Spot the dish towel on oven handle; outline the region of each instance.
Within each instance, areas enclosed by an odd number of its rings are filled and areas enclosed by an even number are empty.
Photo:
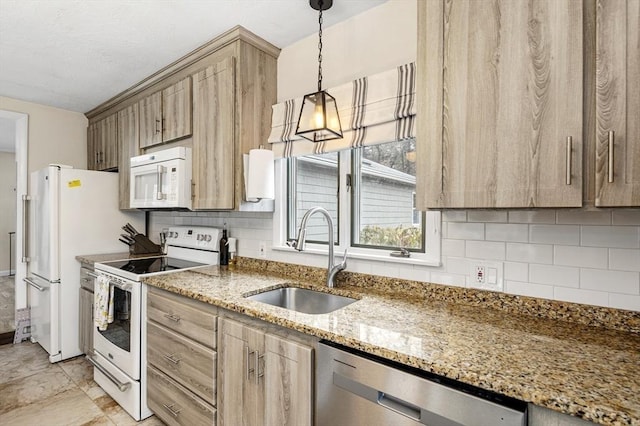
[[[104,276],[99,276],[96,280],[96,286],[94,294],[94,322],[99,331],[105,331],[107,328],[109,323],[113,322],[114,287],[109,284],[109,278]]]

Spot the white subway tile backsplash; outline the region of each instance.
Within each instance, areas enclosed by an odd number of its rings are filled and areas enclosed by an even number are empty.
[[[531,264],[529,268],[529,282],[566,287],[572,287],[576,288],[580,287],[580,271],[578,268],[552,265],[547,265]]]
[[[463,210],[446,210],[442,212],[442,218],[443,222],[467,222],[467,211]]]
[[[554,299],[559,300],[599,306],[608,306],[609,302],[609,293],[602,291],[598,291],[560,287],[554,287]]]
[[[556,224],[567,224],[590,225],[611,225],[611,212],[606,210],[602,211],[574,210],[557,210]]]
[[[640,248],[640,228],[631,226],[581,226],[581,246],[621,248]]]
[[[553,245],[537,244],[511,243],[507,243],[507,247],[506,260],[511,261],[533,263],[549,264],[553,263]]]
[[[466,241],[465,257],[469,258],[482,259],[505,260],[505,243],[503,242],[468,241]]]
[[[371,273],[375,275],[387,277],[398,277],[399,273],[399,267],[397,264],[393,264],[381,262],[378,262],[373,264],[371,269]]]
[[[520,242],[528,242],[528,234],[529,226],[524,224],[497,224],[489,223],[485,225],[485,239],[488,241],[497,241]]]
[[[540,225],[536,224],[529,227],[529,240],[531,243],[552,244],[575,245],[580,245],[580,226],[572,225]]]
[[[553,290],[553,286],[547,285],[535,284],[524,282],[512,281],[508,280],[505,284],[505,289],[507,293],[525,296],[543,298],[549,299],[553,299],[554,295]]]
[[[559,265],[582,267],[587,267],[606,269],[608,265],[608,261],[607,257],[608,251],[604,248],[578,247],[556,245],[558,246],[554,246],[554,264]]]
[[[609,249],[609,269],[627,271],[640,271],[640,249]]]
[[[465,287],[466,283],[466,275],[459,275],[449,274],[438,272],[431,272],[431,282],[433,283],[461,287]]]
[[[467,212],[467,222],[507,222],[507,212],[502,210],[471,210]]]
[[[617,293],[621,293],[635,295],[640,295],[640,273],[636,272],[617,271],[594,269],[587,269],[585,268],[580,270],[580,288]]]
[[[640,311],[640,296],[633,296],[624,294],[610,293],[609,296],[609,306],[613,308],[619,309],[623,309],[635,311]]]
[[[514,211],[508,211],[508,221],[511,223],[522,223],[555,224],[556,222],[556,212],[553,210],[533,210],[529,211],[519,210]]]
[[[425,268],[416,266],[410,267],[412,265],[407,265],[409,266],[399,268],[399,274],[398,278],[403,279],[424,282],[430,282],[430,271]]]
[[[507,280],[526,282],[528,281],[529,269],[529,264],[522,262],[504,262],[504,279]]]
[[[640,209],[616,209],[612,211],[612,225],[631,225],[640,226]]]
[[[443,256],[452,256],[463,257],[465,254],[465,240],[443,239],[441,248]]]
[[[485,232],[485,225],[482,223],[474,223],[452,222],[447,223],[447,238],[452,239],[479,240],[484,240]]]
[[[470,261],[465,258],[453,257],[448,257],[446,264],[446,272],[454,274],[467,275],[469,272],[469,263]]]

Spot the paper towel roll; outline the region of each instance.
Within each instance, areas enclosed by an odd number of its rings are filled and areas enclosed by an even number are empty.
[[[275,194],[274,183],[274,156],[273,151],[264,149],[254,149],[249,151],[249,159],[247,167],[247,173],[246,196],[247,200],[258,199],[274,199]]]

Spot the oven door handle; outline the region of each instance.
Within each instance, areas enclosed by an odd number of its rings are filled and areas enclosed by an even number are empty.
[[[124,392],[131,387],[131,383],[129,382],[124,383],[120,382],[117,378],[102,366],[91,356],[87,354],[86,358],[89,362],[103,374],[114,384],[115,384],[119,391]]]
[[[109,285],[112,286],[116,287],[126,292],[131,292],[132,288],[133,288],[132,284],[127,283],[123,283],[115,280],[109,280]]]

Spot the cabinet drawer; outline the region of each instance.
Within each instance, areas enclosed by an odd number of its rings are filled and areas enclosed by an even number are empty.
[[[217,322],[214,314],[199,309],[168,297],[159,294],[152,289],[149,290],[147,301],[147,314],[148,318],[198,342],[215,350],[217,341],[216,337]]]
[[[170,426],[177,425],[216,425],[216,410],[208,404],[200,400],[179,384],[158,370],[151,366],[147,367],[147,405],[163,422]]]
[[[147,327],[147,361],[196,394],[212,405],[216,405],[216,370],[217,354],[213,351],[159,325],[148,322]]]

